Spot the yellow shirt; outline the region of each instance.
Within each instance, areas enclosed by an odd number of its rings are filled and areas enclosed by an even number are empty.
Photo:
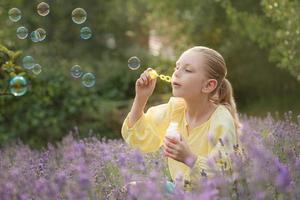
[[[175,180],[179,174],[183,175],[185,180],[189,181],[196,180],[201,176],[200,172],[209,176],[216,170],[221,168],[228,169],[230,166],[229,154],[234,151],[233,146],[238,143],[233,118],[228,109],[223,105],[219,105],[209,119],[202,124],[194,128],[188,133],[186,118],[185,119],[186,105],[184,99],[177,97],[171,97],[168,103],[150,107],[138,120],[130,129],[128,126],[128,114],[124,121],[121,132],[124,139],[129,145],[140,150],[145,153],[157,151],[163,144],[163,140],[170,122],[177,122],[179,132],[187,142],[191,150],[198,157],[194,166],[191,170],[187,165],[168,157],[168,165],[172,179]],[[211,168],[210,161],[217,163],[218,168]]]

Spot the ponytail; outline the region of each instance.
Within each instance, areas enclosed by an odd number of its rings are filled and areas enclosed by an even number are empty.
[[[224,105],[230,112],[233,118],[237,133],[239,133],[239,129],[241,128],[241,123],[240,123],[236,107],[236,105],[233,94],[233,90],[231,84],[228,79],[224,78],[221,83],[218,89],[217,93],[218,98],[217,102],[220,104]]]

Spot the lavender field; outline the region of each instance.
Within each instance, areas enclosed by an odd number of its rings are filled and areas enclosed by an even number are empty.
[[[222,172],[217,173],[215,177],[208,178],[202,177],[192,191],[185,191],[180,181],[176,179],[176,187],[173,193],[166,191],[165,182],[170,180],[164,156],[161,152],[143,155],[137,150],[129,148],[123,140],[114,140],[98,139],[92,136],[84,139],[77,139],[78,129],[76,128],[58,144],[50,145],[41,151],[33,150],[20,142],[16,144],[2,148],[0,152],[0,199],[6,200],[15,199],[133,199],[182,199],[300,199],[300,193],[300,136],[299,116],[297,120],[291,112],[285,115],[285,120],[275,120],[270,115],[264,118],[242,116],[243,128],[241,139],[244,154],[243,158],[236,154],[231,155],[233,166],[232,173],[221,174]],[[131,187],[125,192],[125,188],[132,180],[137,182],[136,187]]]

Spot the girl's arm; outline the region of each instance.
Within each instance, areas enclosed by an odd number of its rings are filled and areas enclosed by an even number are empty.
[[[171,109],[171,100],[167,103],[151,107],[144,114],[144,109],[149,98],[152,94],[155,87],[156,79],[150,79],[147,69],[140,77],[136,82],[136,95],[131,109],[129,113],[125,119],[122,126],[121,132],[122,136],[127,143],[132,147],[140,149],[143,152],[152,152],[158,150],[162,144],[163,136],[164,138],[165,130],[169,124]]]
[[[139,79],[137,79],[135,86],[136,95],[130,112],[129,114],[128,125],[130,127],[132,127],[135,123],[142,115],[144,113],[144,109],[148,100],[148,99],[152,94],[155,88],[156,83],[156,79],[151,79],[149,74],[148,72],[153,69],[149,68],[146,70],[141,74]]]
[[[131,128],[143,114],[144,113],[144,109],[148,100],[148,99],[143,98],[136,96],[133,103],[131,110],[129,113],[128,120],[128,127]]]
[[[131,113],[128,114],[123,123],[121,131],[122,136],[126,142],[132,147],[140,149],[143,152],[153,152],[159,149],[162,144],[166,129],[169,124],[170,120],[170,116],[174,102],[173,98],[170,98],[169,102],[164,104],[157,105],[149,108],[146,113],[143,112],[140,106],[144,104],[134,103]],[[132,112],[135,118],[136,117],[135,122],[129,122]],[[140,113],[135,112],[134,109],[141,111]],[[135,101],[139,102],[138,100]]]

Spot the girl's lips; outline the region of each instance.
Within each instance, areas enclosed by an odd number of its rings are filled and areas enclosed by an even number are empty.
[[[179,83],[175,82],[173,82],[173,86],[177,87],[181,86]]]

